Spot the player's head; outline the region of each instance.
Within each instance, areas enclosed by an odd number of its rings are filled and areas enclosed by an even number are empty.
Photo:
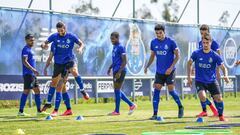
[[[64,23],[60,21],[56,24],[56,26],[57,30],[60,36],[64,36],[66,32],[66,27]]]
[[[117,44],[118,42],[119,44],[119,33],[117,32],[112,32],[110,38],[113,45]]]
[[[34,45],[34,40],[35,42],[34,36],[31,34],[27,34],[25,37],[26,44],[31,47]]]
[[[201,36],[205,35],[206,33],[210,33],[209,26],[205,24],[203,24],[202,26],[201,24],[200,31]]]
[[[211,48],[212,38],[210,34],[208,33],[207,33],[203,35],[202,38],[203,50],[210,50]]]
[[[163,40],[165,37],[165,27],[163,25],[159,24],[157,24],[154,29],[155,31],[156,37],[161,40]]]

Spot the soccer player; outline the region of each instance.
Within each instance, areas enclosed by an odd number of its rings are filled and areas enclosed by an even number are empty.
[[[56,27],[58,32],[51,35],[48,38],[42,45],[42,49],[46,49],[49,47],[48,44],[51,43],[51,48],[55,49],[54,52],[54,70],[52,78],[52,80],[47,99],[47,102],[42,109],[42,110],[46,110],[46,109],[51,107],[51,101],[54,94],[57,86],[60,79],[63,78],[67,70],[75,77],[75,81],[76,81],[80,88],[80,91],[83,95],[84,99],[88,100],[89,99],[89,95],[84,91],[83,84],[82,80],[78,72],[77,66],[76,63],[76,58],[73,49],[75,43],[79,45],[79,48],[76,50],[81,53],[84,46],[83,42],[81,40],[71,33],[66,32],[66,27],[64,23],[59,21],[56,25]],[[56,92],[56,102],[55,106],[59,106],[61,101],[62,96],[61,92]],[[58,114],[58,111],[53,111],[52,114],[54,116]]]
[[[201,102],[202,110],[203,111],[196,116],[199,117],[203,117],[208,116],[206,105],[208,105],[210,108],[213,114],[213,116],[218,116],[217,110],[212,103],[208,98],[206,98],[206,102]],[[210,33],[210,30],[208,25],[204,24],[202,26],[201,24],[200,31],[201,36],[202,38],[205,34]],[[220,51],[218,43],[214,40],[212,38],[211,49],[216,52],[218,52],[216,53],[220,55]],[[217,79],[220,80],[220,76],[221,77],[219,68],[217,68],[217,73],[216,71],[217,77]],[[199,49],[202,49],[203,48],[202,39],[199,43]]]
[[[115,115],[120,115],[120,103],[121,99],[126,102],[129,106],[129,111],[128,115],[130,115],[133,113],[137,106],[132,102],[131,102],[121,89],[123,84],[126,73],[126,66],[127,60],[125,47],[119,42],[119,33],[117,32],[112,32],[110,38],[113,46],[112,55],[112,63],[107,71],[108,75],[111,75],[111,69],[113,73],[114,92],[115,94],[115,110],[111,113],[108,115],[117,116]]]
[[[197,50],[192,53],[191,58],[188,62],[187,67],[188,79],[188,83],[191,87],[192,83],[191,72],[192,67],[192,63],[195,62],[196,75],[195,76],[195,83],[199,98],[200,98],[201,102],[206,102],[206,95],[205,91],[208,90],[216,103],[217,111],[218,109],[219,119],[220,121],[224,121],[226,120],[223,115],[224,105],[220,92],[220,88],[218,83],[216,79],[216,71],[217,65],[223,72],[224,76],[224,80],[228,83],[229,81],[227,69],[225,67],[222,60],[218,54],[212,50],[211,49],[211,44],[212,40],[211,35],[207,33],[207,34],[203,35],[202,40],[203,45],[203,49],[201,49]]]
[[[156,55],[157,60],[156,61],[156,70],[154,86],[153,103],[153,116],[149,119],[153,120],[157,120],[158,108],[159,104],[160,92],[165,83],[167,84],[168,90],[170,94],[178,105],[178,118],[182,118],[184,114],[184,108],[182,104],[178,95],[174,89],[175,89],[174,81],[175,79],[175,69],[176,71],[175,65],[179,59],[180,57],[179,49],[178,49],[177,45],[174,40],[168,37],[166,37],[165,32],[165,27],[162,25],[158,24],[155,26],[155,30],[156,38],[151,41],[151,47],[150,45],[151,52],[149,61],[144,70],[145,74],[146,74],[149,67],[152,63]]]
[[[37,116],[44,116],[49,115],[49,114],[43,111],[41,111],[41,104],[40,91],[37,78],[35,77],[40,74],[38,72],[36,69],[36,61],[34,57],[34,54],[31,48],[34,46],[34,42],[35,40],[33,35],[29,34],[28,33],[25,37],[26,44],[22,50],[22,58],[23,72],[24,86],[24,90],[21,97],[20,101],[20,105],[19,109],[18,116],[30,116],[30,115],[24,112],[24,107],[26,103],[27,99],[27,97],[31,89],[33,89],[35,96],[35,101],[37,109]]]
[[[62,99],[63,99],[66,106],[66,110],[67,109],[61,116],[65,116],[72,115],[73,113],[71,109],[70,99],[66,89],[66,83],[68,79],[68,72],[70,71],[65,70],[65,71],[62,76],[62,78],[58,83],[56,90],[58,93],[62,93]],[[44,74],[46,77],[47,73],[47,69],[52,61],[52,57],[53,58],[55,53],[53,52],[55,51],[54,46],[51,46],[51,50],[44,69]],[[61,105],[57,103],[60,101],[55,100],[55,105],[56,103],[55,108],[53,112],[55,112],[50,115],[54,117],[55,117],[59,114],[57,113],[60,106]],[[57,99],[60,100],[61,103],[61,99]]]

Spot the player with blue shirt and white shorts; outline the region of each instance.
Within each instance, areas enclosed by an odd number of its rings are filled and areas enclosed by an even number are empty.
[[[149,119],[153,120],[157,120],[158,109],[160,98],[160,92],[165,83],[167,84],[168,90],[170,94],[178,105],[178,118],[182,118],[184,114],[184,108],[182,104],[178,95],[174,89],[175,89],[174,80],[175,82],[175,69],[176,71],[175,65],[179,59],[180,55],[179,50],[174,40],[170,38],[165,36],[165,28],[163,25],[157,24],[155,27],[155,33],[157,38],[153,39],[151,42],[151,47],[150,45],[151,53],[150,58],[147,65],[146,66],[144,71],[145,73],[146,74],[149,67],[152,63],[156,55],[157,60],[156,61],[156,70],[154,86],[153,101],[153,116]]]
[[[78,44],[79,46],[80,47],[76,50],[81,53],[84,46],[83,42],[73,34],[66,31],[66,27],[64,23],[59,21],[56,25],[56,27],[58,32],[51,35],[48,38],[42,45],[42,49],[46,49],[49,47],[48,44],[51,43],[51,49],[56,49],[52,52],[54,52],[54,68],[51,85],[49,91],[47,99],[47,103],[44,106],[42,110],[46,110],[46,109],[51,107],[51,101],[54,94],[60,79],[65,77],[68,71],[69,72],[75,77],[75,81],[76,81],[80,88],[80,91],[83,95],[84,99],[88,100],[89,99],[89,95],[84,91],[83,84],[82,80],[78,72],[77,66],[76,63],[76,57],[73,51],[74,45],[74,44]],[[53,116],[57,116],[58,114],[58,109],[60,105],[62,96],[62,92],[56,92],[56,96],[55,107],[54,111],[50,114]]]
[[[41,111],[41,102],[39,85],[36,76],[40,74],[38,72],[36,69],[36,61],[34,57],[34,52],[33,54],[32,47],[34,46],[34,42],[35,40],[33,35],[29,34],[28,33],[25,37],[26,44],[22,50],[22,62],[23,72],[24,86],[24,90],[21,96],[19,109],[18,116],[28,116],[30,115],[26,113],[25,114],[24,109],[27,99],[27,97],[31,89],[33,89],[35,97],[35,101],[37,109],[37,116],[44,116],[49,115],[49,114],[43,111]]]
[[[206,102],[202,102],[202,101],[200,102],[202,107],[202,112],[197,115],[197,117],[203,117],[208,116],[206,105],[208,105],[210,108],[213,114],[213,116],[218,116],[218,114],[217,110],[212,103],[208,98],[206,98]],[[202,38],[205,34],[210,33],[210,30],[208,25],[204,24],[200,26],[200,32]],[[214,51],[218,54],[220,55],[220,51],[219,44],[213,39],[212,38],[211,49]],[[220,76],[220,71],[217,67],[217,73],[216,71],[217,77],[216,75],[218,81],[219,79],[220,81],[221,74]],[[199,41],[199,44],[198,49],[202,49],[203,47],[202,41],[203,40]]]
[[[188,62],[187,68],[188,78],[188,83],[191,88],[192,84],[192,80],[191,76],[192,68],[192,63],[195,62],[195,68],[196,72],[195,77],[195,82],[196,88],[198,92],[199,97],[202,102],[206,102],[206,96],[205,91],[208,90],[213,98],[216,104],[216,107],[218,111],[220,121],[226,121],[226,120],[223,115],[224,105],[220,92],[220,88],[218,83],[216,79],[216,68],[218,67],[223,71],[224,77],[224,79],[228,84],[229,80],[227,70],[224,65],[222,60],[218,54],[212,50],[211,49],[211,44],[212,40],[211,35],[207,33],[207,34],[203,35],[202,40],[203,45],[203,49],[201,49],[197,50],[192,53],[191,58]]]
[[[115,95],[115,110],[112,112],[108,114],[112,116],[120,115],[120,103],[121,99],[126,102],[129,106],[129,113],[127,114],[131,115],[133,113],[137,106],[132,102],[131,102],[121,89],[125,78],[126,72],[126,66],[127,62],[126,51],[125,47],[119,42],[119,34],[118,32],[114,32],[112,33],[110,38],[113,46],[112,55],[112,63],[107,71],[108,75],[111,75],[111,70],[113,74],[114,91]]]

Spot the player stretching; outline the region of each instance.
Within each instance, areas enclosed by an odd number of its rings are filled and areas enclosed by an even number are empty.
[[[52,78],[52,80],[47,99],[47,103],[44,106],[42,110],[46,110],[46,109],[51,107],[51,101],[54,94],[59,81],[65,74],[67,69],[75,78],[75,82],[76,81],[80,88],[80,92],[82,93],[84,98],[87,100],[89,99],[89,95],[84,91],[83,84],[82,80],[78,72],[77,66],[76,63],[76,58],[73,49],[75,43],[79,45],[78,51],[81,52],[84,46],[83,42],[81,40],[71,33],[67,33],[65,24],[62,22],[57,22],[56,27],[58,32],[51,35],[48,38],[42,45],[42,49],[47,49],[49,43],[53,43],[50,45],[55,49],[54,52],[54,72]],[[55,106],[59,106],[61,102],[62,95],[61,92],[56,92],[56,102]],[[55,110],[52,113],[53,116],[57,116],[59,111]]]
[[[212,50],[211,49],[211,44],[212,40],[211,35],[207,33],[207,34],[203,35],[202,40],[203,45],[203,49],[201,49],[197,50],[192,53],[191,58],[188,62],[187,68],[188,78],[188,83],[191,87],[192,83],[191,73],[192,67],[192,63],[195,62],[195,68],[196,72],[195,79],[195,83],[199,98],[200,98],[201,102],[206,102],[206,95],[205,91],[208,90],[216,103],[216,107],[218,111],[220,121],[225,121],[225,119],[223,115],[224,106],[220,92],[219,84],[218,83],[216,79],[216,70],[217,66],[223,71],[224,77],[224,79],[228,84],[229,80],[227,70],[224,65],[222,60],[218,54]]]
[[[213,116],[218,116],[218,114],[217,110],[212,103],[208,98],[206,98],[206,102],[202,102],[201,100],[202,112],[196,116],[201,117],[208,116],[206,105],[208,105],[213,113]],[[201,24],[200,31],[201,36],[206,35],[204,34],[210,33],[210,30],[208,25],[204,24],[202,26]],[[214,40],[212,38],[211,49],[216,52],[220,55],[220,51],[218,43]],[[216,71],[217,79],[220,80],[220,76],[221,77],[219,68],[217,68],[217,73]],[[202,49],[203,48],[202,39],[199,43],[199,49]]]
[[[158,112],[159,100],[160,96],[160,92],[165,83],[167,84],[168,90],[170,94],[178,105],[178,118],[182,118],[184,114],[184,108],[182,104],[178,95],[174,89],[175,89],[174,81],[175,79],[175,69],[176,71],[175,65],[179,59],[180,55],[179,50],[174,40],[165,36],[165,28],[163,25],[157,24],[155,27],[155,33],[157,38],[156,38],[151,41],[151,45],[150,50],[151,48],[151,53],[150,58],[147,65],[144,70],[145,74],[146,74],[149,67],[152,63],[155,57],[157,58],[155,79],[154,86],[155,87],[153,97],[153,116],[149,119],[154,120],[156,120]]]
[[[127,60],[125,47],[120,44],[119,41],[119,34],[118,32],[114,32],[112,33],[111,34],[111,41],[113,45],[112,56],[112,63],[108,70],[108,75],[112,74],[111,73],[111,69],[112,69],[113,75],[114,91],[115,95],[115,110],[111,113],[108,115],[114,115],[112,116],[119,115],[120,115],[120,103],[121,99],[126,102],[129,106],[129,113],[127,114],[131,115],[134,111],[136,109],[136,105],[128,99],[128,98],[121,89],[126,73],[126,68]]]
[[[24,90],[21,97],[20,102],[20,106],[18,114],[18,116],[29,116],[29,114],[24,113],[24,107],[26,103],[27,99],[27,97],[31,89],[33,89],[35,96],[35,101],[37,109],[37,116],[44,116],[49,115],[49,114],[43,111],[41,111],[41,103],[40,92],[37,78],[35,77],[40,74],[38,72],[36,69],[36,61],[34,57],[34,54],[31,48],[34,46],[34,36],[30,34],[27,34],[25,37],[26,44],[22,51],[22,58],[23,70],[24,86]]]

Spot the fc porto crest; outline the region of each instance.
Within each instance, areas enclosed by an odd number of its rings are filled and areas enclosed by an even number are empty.
[[[168,45],[166,44],[165,43],[164,49],[167,50],[168,49]]]
[[[211,62],[212,64],[213,60],[210,56],[209,61],[210,64]]]

